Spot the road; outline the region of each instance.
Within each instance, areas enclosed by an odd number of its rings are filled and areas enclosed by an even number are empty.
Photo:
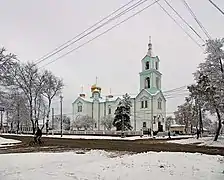
[[[95,140],[79,139],[73,139],[42,137],[44,144],[40,146],[38,145],[32,146],[34,147],[29,146],[29,143],[32,139],[32,137],[25,136],[7,135],[1,135],[1,137],[19,140],[23,142],[15,146],[11,146],[0,148],[0,154],[7,153],[32,152],[45,151],[51,151],[56,152],[61,151],[65,151],[77,149],[97,149],[115,151],[124,151],[132,153],[137,153],[150,151],[154,151],[159,152],[159,151],[178,152],[202,153],[207,154],[216,155],[220,155],[224,156],[224,148],[218,147],[212,147],[181,144],[167,143],[166,140],[162,140],[146,139],[129,141],[127,140],[111,140],[99,139]]]

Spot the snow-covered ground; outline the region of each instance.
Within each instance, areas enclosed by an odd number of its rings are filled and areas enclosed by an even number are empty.
[[[197,144],[199,146],[207,146],[220,147],[224,147],[224,136],[220,136],[217,141],[213,141],[214,137],[205,137],[197,139],[195,138],[184,139],[178,140],[173,140],[167,141],[171,143],[186,144]]]
[[[8,139],[0,137],[0,147],[11,146],[15,144],[16,143],[20,143],[21,141],[16,140],[12,139]]]
[[[60,138],[78,139],[99,139],[116,140],[130,140],[147,139],[152,139],[152,137],[148,136],[142,136],[144,137],[137,136],[121,138],[120,136],[115,137],[111,136],[102,136],[98,135],[94,136],[86,135],[63,135],[63,137],[62,137],[59,135],[43,135],[43,137]],[[191,138],[194,136],[188,135],[181,135],[179,136],[173,136],[173,138],[180,138],[178,139],[185,138]],[[169,137],[167,136],[163,137],[153,137],[156,139],[166,139]],[[19,136],[32,136],[34,135],[26,134],[19,134],[18,135]],[[10,134],[5,133],[5,134],[2,135],[16,135],[18,134],[14,134]]]
[[[160,152],[161,153],[152,152],[129,155],[127,154],[122,156],[117,153],[108,152],[96,150],[92,150],[84,154],[76,154],[75,152],[53,153],[28,153],[18,154],[1,154],[0,157],[0,164],[0,180],[37,180],[41,179],[54,180],[68,180],[72,179],[83,180],[134,180],[139,179],[144,180],[153,179],[164,180],[162,179],[171,180],[219,180],[224,180],[224,157],[220,156],[205,155],[199,154]]]

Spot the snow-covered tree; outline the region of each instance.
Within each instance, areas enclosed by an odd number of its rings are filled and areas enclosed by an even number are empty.
[[[132,107],[130,96],[126,93],[127,94],[123,95],[123,98],[119,103],[115,111],[115,115],[113,123],[113,126],[115,126],[117,131],[126,130],[131,130],[132,128],[130,120],[131,112],[131,105]]]
[[[11,76],[10,72],[8,71],[7,70],[13,66],[16,62],[16,57],[15,55],[10,53],[6,53],[6,49],[4,48],[0,48],[0,85],[2,85],[5,80]]]
[[[218,138],[222,125],[222,121],[221,117],[224,112],[224,72],[223,68],[224,52],[223,50],[224,38],[223,39],[219,39],[209,40],[206,42],[206,52],[205,52],[207,56],[204,62],[200,64],[198,70],[194,75],[197,85],[197,87],[201,88],[201,98],[204,104],[204,108],[212,114],[216,114],[217,115],[218,123],[216,134],[214,140],[215,142]]]
[[[4,100],[2,101],[4,105],[6,114],[6,120],[9,126],[10,126],[10,130],[15,130],[18,132],[21,128],[23,126],[27,127],[30,125],[29,116],[29,108],[27,102],[26,96],[21,92],[19,94],[19,92],[15,90],[11,90],[5,94]]]
[[[173,123],[173,117],[172,116],[168,116],[166,119],[166,123],[165,121],[166,125],[164,126],[166,126],[166,130],[170,130],[170,127]]]
[[[78,130],[83,129],[87,130],[89,129],[93,129],[96,122],[93,118],[87,115],[80,115],[80,117],[79,115],[73,123],[73,127],[77,128]]]
[[[175,118],[175,119],[178,124],[185,125],[185,132],[188,133],[189,131],[189,126],[191,130],[192,133],[193,126],[194,128],[197,124],[197,122],[198,116],[197,118],[197,113],[196,109],[191,100],[189,97],[185,99],[185,103],[179,106],[178,107],[177,111],[174,112]]]
[[[71,124],[71,118],[69,116],[65,115],[63,115],[62,118],[63,119],[62,122],[62,126],[63,130],[70,130]],[[54,130],[60,130],[61,128],[61,117],[60,115],[56,115],[54,118]]]
[[[103,125],[107,130],[111,130],[113,126],[113,122],[114,120],[112,116],[110,115],[108,115],[104,117],[101,119],[101,125]]]

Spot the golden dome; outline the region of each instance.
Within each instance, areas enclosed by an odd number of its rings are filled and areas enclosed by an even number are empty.
[[[95,84],[91,86],[91,91],[93,92],[97,92],[101,91],[101,87],[99,87]]]

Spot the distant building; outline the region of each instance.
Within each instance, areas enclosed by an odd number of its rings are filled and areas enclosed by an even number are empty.
[[[141,61],[142,69],[140,73],[140,90],[138,94],[134,96],[131,96],[132,105],[131,112],[131,125],[133,126],[133,130],[144,130],[151,129],[154,131],[165,131],[166,109],[166,100],[162,92],[161,87],[161,79],[162,73],[159,71],[160,67],[160,59],[156,56],[152,56],[152,45],[150,40],[148,47],[148,52]],[[101,124],[101,120],[104,116],[109,115],[114,115],[115,110],[119,102],[122,98],[122,96],[117,96],[109,95],[104,98],[101,94],[101,88],[95,83],[91,88],[92,97],[88,97],[83,93],[72,103],[73,115],[73,121],[75,121],[79,116],[83,115],[87,115],[93,118],[96,122],[94,126],[94,130],[103,130],[104,128]]]

